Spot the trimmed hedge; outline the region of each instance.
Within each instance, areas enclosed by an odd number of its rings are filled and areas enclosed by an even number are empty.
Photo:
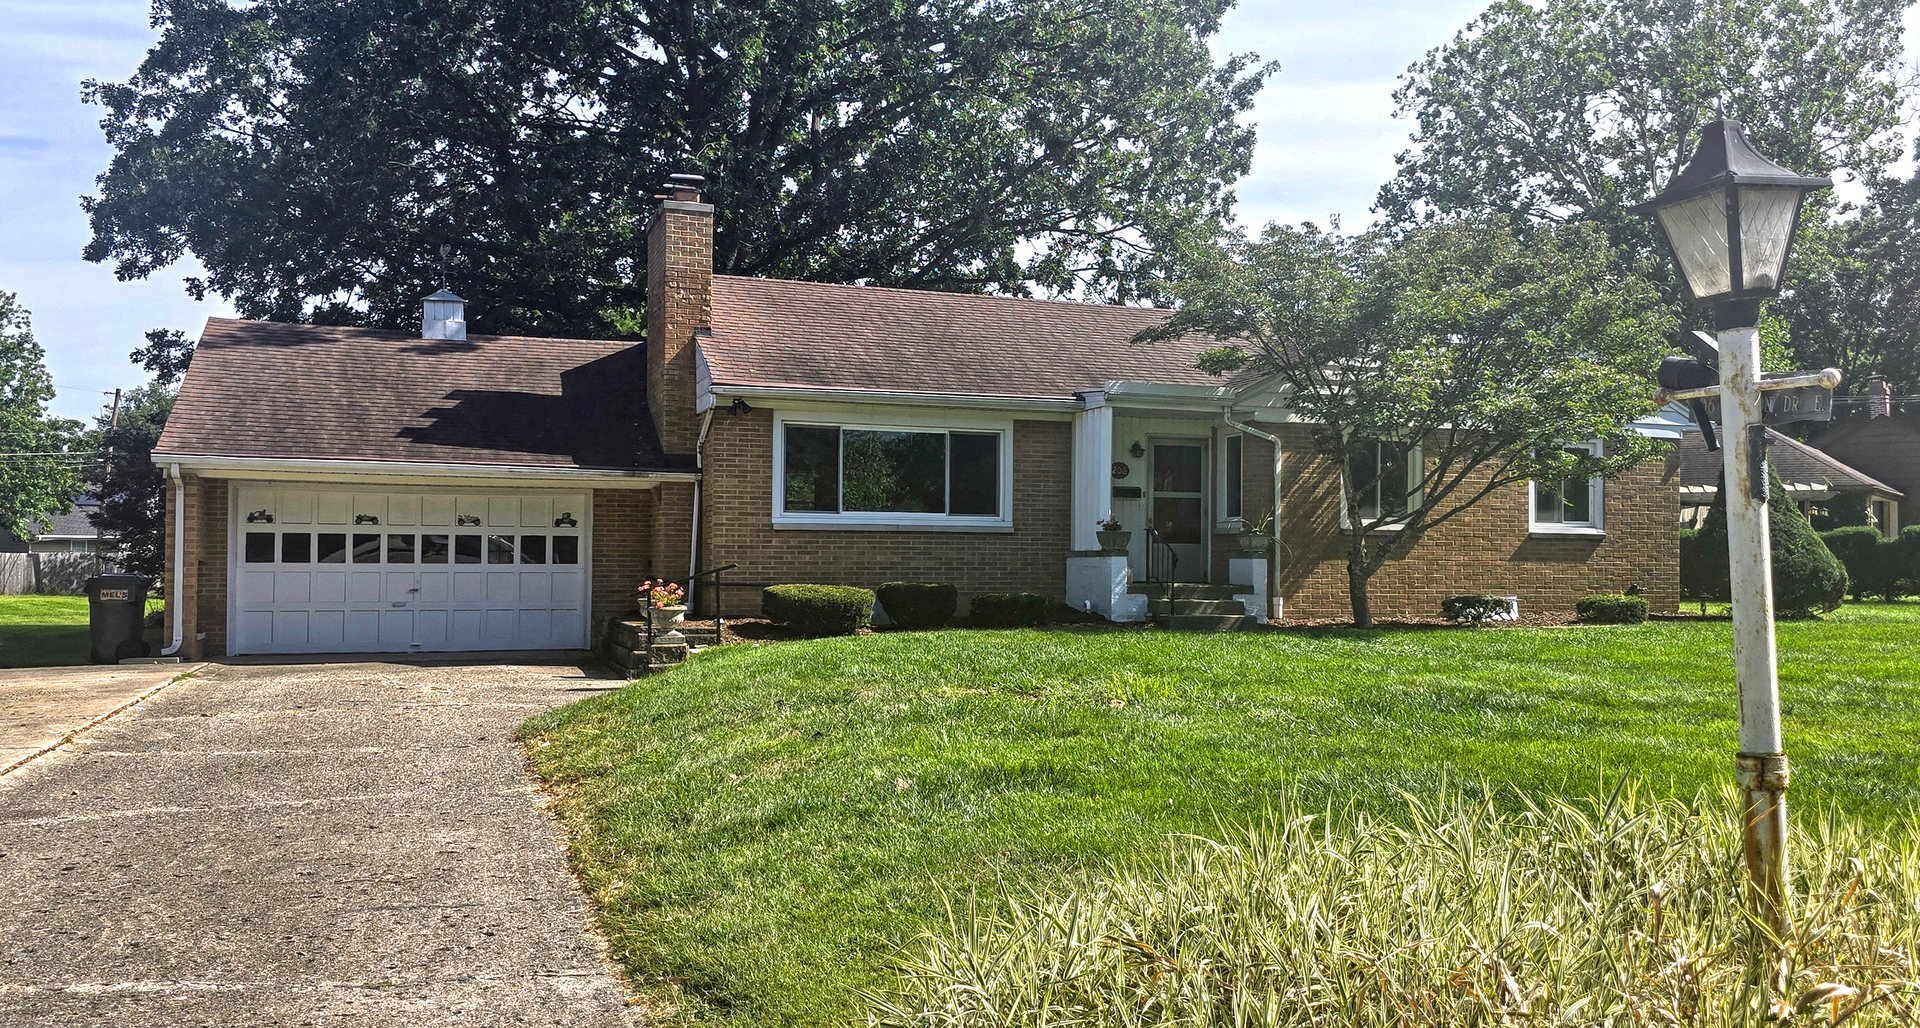
[[[1841,561],[1847,572],[1851,594],[1856,601],[1868,594],[1884,595],[1898,573],[1894,566],[1893,550],[1898,544],[1884,540],[1877,529],[1863,525],[1838,528],[1821,534],[1821,539],[1831,553]]]
[[[1620,594],[1595,594],[1581,598],[1576,605],[1576,615],[1580,621],[1595,624],[1637,624],[1647,622],[1649,614],[1649,603],[1643,597]]]
[[[1730,596],[1729,575],[1723,537],[1714,537],[1721,545],[1717,551],[1710,549],[1701,531],[1692,529],[1682,529],[1679,537],[1680,593],[1684,598],[1725,601]]]
[[[776,623],[810,636],[851,635],[870,623],[875,596],[872,590],[857,587],[807,584],[769,586],[763,590],[762,609],[764,615]]]
[[[1444,598],[1441,603],[1442,616],[1450,620],[1478,627],[1487,621],[1502,617],[1511,618],[1517,615],[1517,603],[1512,597],[1487,594],[1483,595],[1457,595]]]
[[[903,629],[927,629],[944,627],[952,620],[957,608],[957,589],[953,584],[929,583],[890,582],[882,584],[875,592],[880,604],[892,624]]]
[[[971,601],[970,612],[972,624],[978,627],[1010,628],[1017,627],[1034,627],[1044,623],[1048,606],[1046,598],[1034,593],[1018,592],[1014,593],[989,593],[976,595]]]

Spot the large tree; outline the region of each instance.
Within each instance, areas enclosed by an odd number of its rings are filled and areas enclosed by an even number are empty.
[[[47,528],[49,514],[70,512],[78,483],[79,456],[74,450],[79,423],[49,415],[47,406],[56,393],[45,364],[45,351],[32,334],[30,312],[20,306],[16,294],[0,291],[0,528],[24,539],[30,530]]]
[[[1804,247],[1794,255],[1796,289],[1777,306],[1787,324],[1796,362],[1805,367],[1839,367],[1846,373],[1849,390],[1860,393],[1872,377],[1886,377],[1896,395],[1920,395],[1920,175],[1907,179],[1884,177],[1874,183],[1869,199],[1858,216],[1818,228],[1817,245]]]
[[[1429,214],[1497,213],[1537,221],[1596,220],[1620,243],[1646,243],[1646,220],[1622,209],[1653,196],[1689,158],[1701,127],[1720,113],[1743,120],[1759,149],[1784,165],[1806,173],[1876,173],[1899,155],[1903,86],[1902,16],[1911,0],[1566,0],[1545,4],[1501,0],[1407,71],[1395,96],[1400,114],[1416,121],[1412,148],[1399,156],[1399,172],[1380,192],[1379,209],[1401,223]]]
[[[1642,276],[1614,274],[1619,258],[1593,226],[1547,226],[1521,234],[1503,217],[1433,221],[1404,232],[1380,230],[1349,238],[1304,227],[1271,226],[1258,240],[1233,240],[1199,263],[1200,272],[1177,287],[1182,305],[1168,323],[1142,338],[1159,340],[1198,330],[1231,343],[1203,357],[1203,366],[1219,372],[1248,365],[1278,380],[1292,412],[1311,426],[1315,452],[1339,470],[1351,608],[1357,626],[1372,625],[1368,582],[1387,560],[1404,552],[1421,534],[1456,519],[1481,502],[1526,482],[1614,477],[1651,454],[1651,444],[1627,428],[1651,409],[1652,376],[1674,322]],[[1597,451],[1567,445],[1603,439]]]
[[[154,381],[128,392],[121,401],[116,418],[110,410],[99,415],[93,435],[96,456],[85,472],[88,489],[99,499],[99,508],[88,515],[93,525],[112,540],[112,559],[124,571],[158,580],[164,571],[165,509],[165,474],[150,458],[173,406],[174,394],[162,381]]]
[[[113,262],[121,278],[141,278],[192,253],[207,269],[188,289],[227,296],[246,317],[399,325],[418,319],[418,297],[443,281],[467,297],[475,330],[571,333],[630,329],[644,293],[643,227],[654,192],[671,172],[705,172],[717,207],[716,262],[722,272],[972,290],[1063,293],[1129,300],[1150,291],[1184,238],[1211,235],[1230,219],[1232,182],[1249,167],[1254,130],[1240,122],[1269,69],[1246,55],[1214,62],[1207,46],[1231,0],[931,0],[724,0],[711,4],[568,0],[533,4],[502,0],[156,0],[161,39],[129,82],[87,84],[115,153],[92,199],[88,260]]]
[[[1742,119],[1760,150],[1796,171],[1874,178],[1899,154],[1903,102],[1912,92],[1903,68],[1902,16],[1911,0],[1566,0],[1543,4],[1501,0],[1407,71],[1395,96],[1401,115],[1414,120],[1413,146],[1399,157],[1399,171],[1379,193],[1379,209],[1396,223],[1463,214],[1499,214],[1523,223],[1592,222],[1602,227],[1626,263],[1640,260],[1654,249],[1650,222],[1626,208],[1654,195],[1690,156],[1702,125],[1721,114]],[[1852,265],[1834,194],[1813,196],[1781,297],[1763,326],[1771,366],[1818,364],[1823,354],[1851,346],[1824,284]],[[1686,309],[1664,260],[1653,273],[1682,320],[1702,321],[1704,314]],[[1852,388],[1863,384],[1857,365],[1842,362]]]

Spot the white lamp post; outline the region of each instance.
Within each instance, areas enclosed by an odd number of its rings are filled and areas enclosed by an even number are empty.
[[[1787,932],[1786,794],[1789,776],[1779,721],[1768,519],[1762,388],[1797,384],[1837,385],[1837,372],[1762,382],[1758,325],[1760,300],[1777,295],[1806,192],[1832,186],[1829,178],[1800,176],[1760,155],[1747,141],[1743,124],[1722,118],[1708,125],[1692,158],[1659,195],[1637,209],[1651,213],[1694,303],[1712,307],[1719,354],[1719,387],[1664,394],[1678,400],[1717,392],[1721,400],[1735,656],[1741,718],[1737,778],[1743,794],[1744,854],[1756,910],[1779,936]]]

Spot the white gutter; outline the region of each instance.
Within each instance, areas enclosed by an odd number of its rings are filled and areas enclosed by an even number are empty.
[[[998,396],[956,393],[909,392],[900,391],[772,386],[745,384],[714,383],[704,401],[710,407],[717,395],[736,396],[752,400],[786,400],[883,405],[941,404],[952,407],[1054,413],[1075,413],[1085,408],[1080,399],[1037,396]]]
[[[1267,440],[1271,443],[1273,451],[1271,524],[1272,544],[1269,549],[1267,578],[1269,621],[1276,622],[1281,619],[1283,607],[1278,580],[1281,529],[1283,452],[1279,437],[1236,420],[1231,407],[1223,410],[1223,420],[1230,427],[1243,433]]]
[[[155,453],[154,461],[167,461],[197,469],[282,474],[356,476],[398,476],[422,478],[493,478],[517,480],[544,478],[587,484],[594,482],[641,484],[697,480],[698,472],[597,470],[526,464],[479,464],[338,459],[267,458]]]
[[[174,497],[173,566],[174,581],[168,597],[172,624],[172,643],[160,652],[159,656],[172,656],[177,654],[184,642],[185,560],[184,533],[184,483],[180,464],[176,462],[169,465],[167,475],[173,481]]]

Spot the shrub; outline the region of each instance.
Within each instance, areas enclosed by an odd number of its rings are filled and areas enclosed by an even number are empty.
[[[1580,621],[1595,624],[1639,624],[1648,621],[1649,609],[1648,601],[1642,597],[1622,594],[1595,594],[1581,598],[1576,604],[1576,615]]]
[[[976,1025],[1286,1025],[1301,1028],[1679,1023],[1711,1028],[1778,1023],[1883,1028],[1915,1023],[1920,975],[1920,844],[1904,820],[1876,828],[1835,809],[1801,820],[1791,836],[1799,913],[1768,975],[1754,981],[1739,822],[1731,789],[1686,800],[1658,800],[1640,786],[1583,800],[1466,790],[1409,798],[1404,810],[1325,809],[1283,789],[1265,817],[1247,827],[1223,826],[1217,839],[1177,835],[1158,856],[1136,855],[1043,892],[1007,884],[985,897],[949,896],[946,918],[902,956],[900,977],[886,994],[866,997],[875,1028],[961,1028]],[[1773,1003],[1807,1014],[1775,1020]]]
[[[1494,595],[1459,595],[1443,598],[1441,605],[1442,615],[1447,619],[1477,627],[1489,620],[1505,618],[1512,619],[1517,616],[1517,601],[1513,597]]]
[[[1826,547],[1794,503],[1786,499],[1787,493],[1775,474],[1770,493],[1779,500],[1771,505],[1770,536],[1776,614],[1801,615],[1834,610],[1844,599],[1847,583],[1846,568]],[[1712,577],[1722,575],[1728,559],[1727,524],[1724,504],[1716,499],[1698,534],[1704,565]],[[1724,477],[1721,483],[1721,498],[1727,492]]]
[[[845,586],[793,584],[767,587],[763,591],[762,609],[765,616],[776,623],[810,636],[848,635],[869,624],[875,597],[873,590]]]
[[[1037,626],[1044,623],[1048,604],[1044,597],[1034,593],[1019,592],[1015,593],[988,593],[975,596],[970,603],[971,622],[974,626],[1004,628]]]
[[[1729,596],[1728,571],[1724,535],[1713,537],[1719,545],[1717,550],[1708,546],[1706,538],[1701,530],[1683,529],[1680,534],[1679,547],[1680,571],[1680,591],[1683,596],[1692,599],[1725,601]]]
[[[1890,600],[1920,592],[1920,524],[1904,528],[1897,538],[1890,542],[1888,552],[1889,568],[1885,585],[1885,597]]]
[[[923,629],[944,627],[951,621],[957,608],[957,591],[954,585],[940,583],[889,582],[881,585],[875,593],[889,620],[898,627],[909,629]]]
[[[1846,569],[1852,594],[1856,601],[1869,593],[1884,594],[1892,569],[1889,564],[1893,556],[1878,530],[1867,526],[1849,526],[1822,533],[1821,540]]]

